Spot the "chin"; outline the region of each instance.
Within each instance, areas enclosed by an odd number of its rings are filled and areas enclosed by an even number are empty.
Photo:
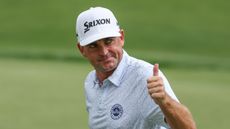
[[[105,68],[104,70],[105,72],[109,72],[115,70],[116,67],[111,67],[109,68]]]
[[[112,66],[104,67],[104,71],[107,72],[108,72],[112,71],[116,69],[116,66],[114,65]]]

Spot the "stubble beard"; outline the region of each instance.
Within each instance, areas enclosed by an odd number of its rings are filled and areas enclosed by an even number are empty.
[[[118,65],[118,61],[115,59],[112,60],[114,61],[111,61],[107,63],[107,62],[104,64],[100,64],[97,66],[95,66],[95,69],[99,72],[103,73],[112,72],[116,69]]]

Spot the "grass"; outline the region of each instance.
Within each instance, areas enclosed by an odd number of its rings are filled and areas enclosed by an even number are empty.
[[[58,1],[50,0],[51,1],[40,0],[40,2],[27,0],[20,1],[10,0],[0,0],[0,13],[1,17],[0,26],[0,51],[4,50],[6,47],[12,50],[18,49],[19,50],[25,47],[29,50],[35,48],[40,48],[40,50],[57,48],[58,49],[72,49],[75,45],[76,41],[75,32],[75,23],[77,15],[82,11],[92,6],[104,6],[112,9],[116,15],[120,23],[121,27],[125,29],[126,39],[126,48],[138,50],[152,50],[166,51],[176,53],[182,53],[197,54],[206,56],[229,57],[230,41],[229,24],[230,20],[229,9],[230,2],[225,0],[213,1],[202,0],[188,1],[183,1],[179,0],[173,1],[145,1],[141,2],[127,1],[94,1],[88,0],[82,1],[70,0],[67,2],[63,0]]]
[[[230,109],[230,105],[228,104],[230,91],[229,83],[229,79],[230,73],[225,71],[217,70],[191,70],[169,69],[171,70],[166,70],[166,72],[175,92],[180,99],[180,101],[189,107],[192,112],[197,124],[198,128],[203,129],[207,128],[212,129],[217,129],[215,128],[223,129],[227,129],[229,120],[226,116],[230,115],[230,112],[226,109]],[[215,122],[218,121],[218,124]]]
[[[0,24],[0,57],[7,58],[18,58],[62,60],[75,60],[75,56],[78,56],[77,61],[82,60],[79,54],[75,49],[76,44],[75,29],[75,23],[77,15],[82,11],[92,6],[104,6],[112,9],[117,17],[121,26],[125,31],[125,48],[133,55],[153,63],[156,61],[161,63],[165,67],[182,67],[212,69],[221,69],[230,70],[229,50],[230,34],[230,21],[229,8],[230,2],[224,0],[214,1],[200,0],[202,1],[183,1],[179,0],[175,1],[145,1],[141,2],[127,1],[94,1],[88,0],[82,1],[70,0],[67,2],[63,0],[57,1],[52,0],[48,1],[42,0],[40,2],[27,0],[20,1],[10,0],[0,0],[0,13],[1,17]]]
[[[125,48],[129,54],[148,61],[152,63],[158,62],[170,80],[177,95],[183,103],[189,106],[194,115],[199,128],[204,129],[227,129],[229,110],[229,78],[230,62],[229,58],[230,52],[230,32],[230,19],[229,10],[230,2],[225,0],[204,0],[184,1],[180,0],[172,1],[133,1],[129,0],[125,1],[106,1],[102,0],[98,1],[87,0],[81,1],[71,0],[67,1],[63,0],[56,1],[52,0],[47,1],[45,0],[36,1],[26,0],[0,0],[0,7],[0,103],[0,129],[47,129],[76,128],[83,129],[87,128],[87,114],[85,110],[83,88],[83,81],[86,74],[91,68],[75,49],[76,42],[75,31],[75,21],[77,16],[81,11],[93,6],[104,6],[113,10],[121,26],[125,31]]]
[[[88,65],[82,64],[59,62],[46,61],[38,60],[34,61],[9,59],[0,59],[0,104],[0,129],[61,129],[65,128],[72,129],[77,128],[82,129],[87,127],[87,117],[85,107],[83,84],[84,77],[89,69]]]
[[[65,128],[72,129],[76,128],[81,129],[87,129],[87,113],[85,107],[83,84],[84,79],[91,67],[87,64],[83,63],[71,62],[40,60],[8,59],[0,59],[0,116],[0,129],[61,129]],[[177,69],[179,68],[171,69],[162,68],[168,79],[171,83],[174,90],[181,102],[188,106],[192,112],[199,128],[205,128],[214,129],[219,128],[224,129],[228,129],[228,115],[230,115],[228,99],[230,94],[229,79],[230,73],[222,70],[209,70]]]

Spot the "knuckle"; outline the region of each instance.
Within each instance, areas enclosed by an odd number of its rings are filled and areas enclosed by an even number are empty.
[[[163,86],[164,84],[162,80],[161,82],[160,80],[159,85]]]
[[[152,91],[152,89],[148,89],[148,92],[151,93]]]
[[[148,82],[147,87],[148,89],[152,87],[151,86]]]
[[[156,98],[156,95],[155,94],[151,94],[151,95],[152,98]]]

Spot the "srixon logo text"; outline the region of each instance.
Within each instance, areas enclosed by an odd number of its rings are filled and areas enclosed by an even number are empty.
[[[98,25],[109,24],[110,24],[110,19],[109,18],[107,19],[102,19],[94,20],[89,22],[85,22],[84,25],[85,26],[84,33],[85,33],[90,30],[90,28]]]

